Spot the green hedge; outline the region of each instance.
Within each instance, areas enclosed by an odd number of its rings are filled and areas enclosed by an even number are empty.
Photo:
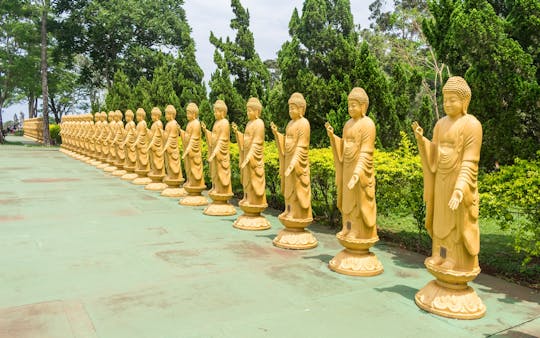
[[[58,145],[61,144],[60,127],[60,125],[56,124],[50,124],[49,127],[50,136],[51,140],[54,145]]]
[[[540,255],[540,151],[536,159],[529,161],[516,158],[514,165],[501,166],[499,170],[485,175],[480,179],[481,217],[489,217],[496,218],[501,229],[510,231],[514,236],[514,249],[525,254],[524,265]]]
[[[412,144],[403,132],[399,149],[393,152],[376,151],[374,157],[377,184],[376,193],[378,212],[384,214],[400,214],[404,215],[413,214],[422,230],[424,219],[423,186],[421,166],[419,157],[414,153]],[[337,208],[337,193],[335,181],[335,172],[332,152],[331,148],[320,148],[318,149],[310,149],[309,154],[310,161],[312,196],[312,205],[314,216],[320,221],[334,225],[340,225],[340,214]],[[277,209],[284,209],[284,202],[280,188],[279,165],[278,151],[275,142],[266,142],[264,154],[267,190],[267,199],[270,206]],[[238,145],[231,142],[231,159],[233,191],[240,197],[242,189],[238,159]],[[209,183],[208,170],[205,166],[206,179]],[[203,144],[203,154],[207,147]]]

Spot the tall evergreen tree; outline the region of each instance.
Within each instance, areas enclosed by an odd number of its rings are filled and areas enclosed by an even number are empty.
[[[395,106],[388,81],[376,58],[371,54],[366,43],[360,46],[348,0],[306,0],[303,5],[301,17],[296,9],[293,12],[289,25],[290,40],[284,43],[278,54],[278,61],[282,76],[282,89],[280,102],[270,107],[272,116],[283,126],[288,119],[288,114],[284,111],[288,97],[294,92],[302,92],[308,104],[306,116],[312,124],[312,145],[327,145],[328,141],[323,124],[329,119],[338,133],[348,118],[347,109],[347,95],[354,86],[361,86],[366,90],[370,98],[369,114],[376,120],[380,144],[386,147],[397,146],[400,125],[395,113]],[[278,93],[273,92],[273,102],[277,101],[274,96]]]
[[[540,88],[537,77],[538,71],[535,60],[538,43],[537,32],[528,32],[537,37],[525,38],[517,33],[524,28],[514,19],[516,6],[522,6],[526,3],[522,1],[505,2],[507,8],[497,13],[491,3],[485,0],[469,0],[461,1],[442,0],[428,2],[433,19],[425,21],[423,25],[426,36],[442,60],[447,63],[454,74],[464,76],[471,87],[473,95],[469,111],[478,117],[484,128],[484,140],[482,154],[482,162],[489,168],[496,161],[503,163],[511,163],[515,157],[528,158],[533,157],[540,148],[540,120],[539,107]],[[529,9],[539,11],[540,7],[531,5]],[[510,34],[516,34],[522,39],[514,39]],[[504,17],[505,11],[512,14]],[[535,16],[529,13],[522,16]]]
[[[126,75],[122,70],[118,70],[115,74],[113,83],[108,92],[105,101],[107,110],[115,110],[119,109],[123,112],[128,109],[132,108],[130,105],[131,101],[132,91],[128,79]]]
[[[210,96],[211,101],[220,96],[224,97],[229,110],[230,120],[243,125],[246,121],[245,112],[245,103],[249,97],[258,97],[265,105],[266,99],[266,93],[270,80],[270,74],[255,49],[253,33],[249,30],[249,11],[243,7],[239,0],[231,0],[231,6],[235,16],[231,21],[230,26],[236,33],[235,40],[218,38],[211,32],[210,41],[216,48],[214,59],[218,70],[213,74],[210,84],[211,91]],[[232,83],[232,89],[228,84]]]

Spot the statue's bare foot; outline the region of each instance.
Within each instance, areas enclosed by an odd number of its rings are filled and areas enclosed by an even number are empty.
[[[454,261],[450,259],[446,259],[442,265],[441,263],[441,267],[448,270],[453,270],[455,266],[455,262]]]
[[[443,263],[443,259],[439,256],[434,256],[436,257],[431,256],[427,261],[429,264],[434,265],[441,265],[439,264]]]
[[[341,231],[336,235],[338,235],[342,237],[346,237],[348,234],[349,230],[345,227],[343,227]]]
[[[351,239],[356,239],[360,238],[359,234],[355,231],[353,230],[351,230],[346,234],[346,238]]]

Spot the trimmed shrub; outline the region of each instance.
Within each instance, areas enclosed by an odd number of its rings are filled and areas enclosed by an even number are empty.
[[[60,145],[62,142],[60,134],[60,125],[56,124],[50,124],[49,127],[50,136],[51,140],[54,145]]]
[[[540,258],[540,152],[537,152],[537,158],[529,161],[520,159],[516,159],[513,165],[501,166],[499,170],[483,176],[479,185],[481,201],[481,217],[493,217],[497,219],[499,225],[502,230],[510,230],[514,236],[514,247],[516,251],[524,253],[525,257],[522,263],[526,265],[535,257]]]

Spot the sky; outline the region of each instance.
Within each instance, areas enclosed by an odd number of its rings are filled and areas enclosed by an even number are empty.
[[[204,73],[204,81],[208,84],[211,74],[216,69],[213,62],[214,46],[209,43],[210,30],[218,37],[226,38],[228,36],[234,39],[234,34],[229,26],[233,15],[229,0],[185,0],[184,7],[189,25],[192,29],[192,37],[195,41],[197,50],[196,54],[198,62]],[[282,44],[289,39],[288,30],[288,24],[294,8],[301,12],[303,0],[241,0],[243,7],[248,9],[250,16],[250,28],[254,35],[255,47],[262,60],[275,59]],[[351,0],[351,10],[356,24],[366,29],[369,25],[369,5],[374,0]],[[4,122],[12,120],[14,113],[23,112],[28,118],[26,101],[3,109],[2,116]]]

